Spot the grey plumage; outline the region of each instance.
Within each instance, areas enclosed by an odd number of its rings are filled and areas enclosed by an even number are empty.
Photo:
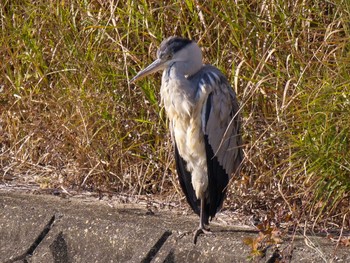
[[[179,177],[180,184],[193,211],[201,216],[199,227],[195,234],[194,242],[200,233],[206,233],[210,218],[214,217],[216,213],[222,206],[230,176],[234,173],[238,173],[243,158],[242,147],[242,141],[240,133],[240,125],[239,106],[235,93],[225,77],[216,67],[209,65],[203,65],[201,50],[195,42],[184,38],[176,37],[170,37],[162,42],[157,53],[157,59],[150,65],[136,75],[131,81],[132,82],[156,71],[163,70],[162,83],[160,92],[162,101],[168,117],[171,135],[174,143],[176,166]]]

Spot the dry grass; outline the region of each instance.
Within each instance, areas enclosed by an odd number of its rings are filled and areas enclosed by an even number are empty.
[[[157,46],[164,37],[177,34],[198,40],[203,49],[206,61],[216,65],[228,76],[241,102],[244,119],[245,160],[242,177],[233,181],[226,207],[260,215],[262,210],[271,221],[304,220],[321,223],[330,222],[349,227],[350,157],[349,125],[350,121],[350,6],[347,0],[331,1],[250,1],[242,0],[230,5],[220,1],[206,1],[201,4],[188,1],[173,1],[167,4],[156,1],[48,1],[5,1],[0,4],[0,53],[2,60],[0,67],[0,177],[4,183],[9,178],[37,183],[44,187],[58,187],[62,185],[77,189],[106,190],[131,194],[151,194],[178,199],[181,195],[176,180],[171,147],[164,110],[158,106],[159,97],[160,75],[150,78],[135,86],[129,86],[128,81],[138,70],[153,60]]]

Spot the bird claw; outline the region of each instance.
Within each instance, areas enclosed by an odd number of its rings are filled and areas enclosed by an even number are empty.
[[[201,227],[197,229],[194,234],[194,238],[193,241],[195,245],[197,242],[198,236],[202,234],[208,234],[213,235],[213,233],[208,229],[203,228],[205,227]]]

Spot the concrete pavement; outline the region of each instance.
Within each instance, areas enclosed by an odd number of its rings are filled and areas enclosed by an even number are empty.
[[[221,226],[214,223],[211,227],[214,235],[200,236],[197,245],[192,244],[192,233],[186,236],[186,231],[190,232],[197,227],[197,216],[185,216],[180,213],[169,211],[159,211],[153,212],[140,205],[110,203],[96,199],[91,200],[67,197],[63,198],[52,195],[36,195],[24,193],[7,191],[0,191],[0,262],[7,263],[31,262],[58,263],[85,262],[229,262],[247,262],[250,255],[250,248],[241,241],[245,237],[256,237],[257,233],[253,230],[238,228],[234,226]],[[332,260],[336,262],[350,262],[350,248],[340,247],[334,251],[335,244],[324,238],[316,237],[309,237],[312,245],[305,245],[305,237],[296,237],[293,242],[286,240],[282,245],[281,249],[288,247],[293,248],[291,262],[326,262]],[[267,257],[256,261],[260,262],[276,262],[270,251]]]

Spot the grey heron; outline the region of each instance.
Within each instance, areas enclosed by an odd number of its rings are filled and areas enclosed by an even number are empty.
[[[226,78],[220,70],[211,65],[204,65],[202,61],[202,51],[196,42],[182,37],[173,36],[163,40],[157,52],[157,59],[131,79],[130,83],[154,72],[162,70],[162,82],[160,91],[161,101],[164,106],[169,122],[169,126],[175,151],[175,159],[179,182],[189,204],[193,210],[200,218],[199,226],[194,235],[194,243],[196,243],[198,235],[204,233],[209,233],[209,222],[222,207],[230,177],[233,173],[238,173],[243,158],[240,126],[239,105],[235,93]]]

